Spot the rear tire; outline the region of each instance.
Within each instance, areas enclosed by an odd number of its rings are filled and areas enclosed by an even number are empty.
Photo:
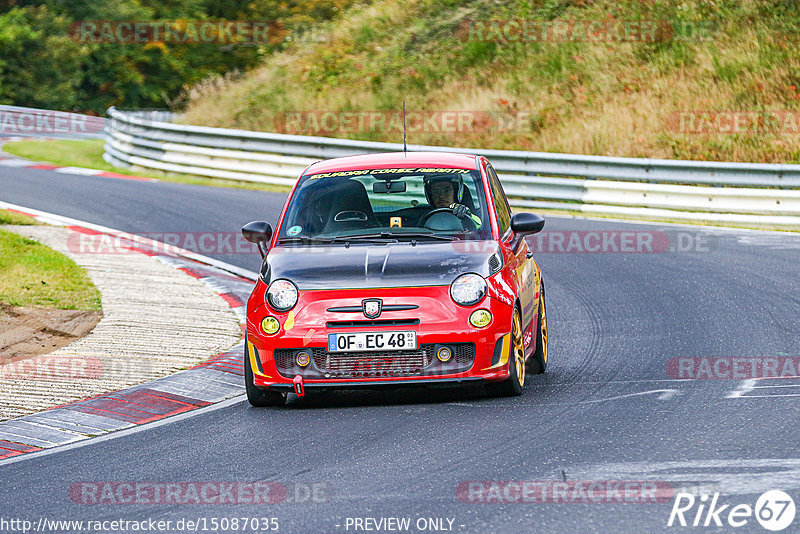
[[[254,407],[267,407],[284,406],[286,401],[286,394],[269,390],[257,388],[254,384],[254,377],[249,356],[246,349],[247,345],[245,344],[244,364],[245,376],[245,382],[247,397],[250,404]]]
[[[530,374],[541,374],[545,372],[548,359],[548,341],[546,309],[545,294],[545,287],[542,279],[539,303],[539,309],[536,333],[536,347],[535,351],[527,361],[526,364],[527,369]]]
[[[486,386],[487,393],[492,396],[518,396],[522,394],[525,378],[525,373],[524,346],[522,332],[521,319],[519,311],[515,306],[512,322],[511,345],[509,357],[509,377],[505,380],[499,383],[491,383]]]

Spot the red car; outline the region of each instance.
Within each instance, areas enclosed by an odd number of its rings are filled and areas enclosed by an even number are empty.
[[[315,163],[306,168],[292,190],[275,229],[263,221],[250,222],[241,229],[246,240],[259,244],[263,259],[259,279],[247,304],[245,378],[248,401],[255,406],[282,406],[289,391],[303,397],[307,391],[328,388],[435,386],[482,382],[493,395],[520,395],[527,373],[543,373],[547,364],[547,329],[544,287],[540,270],[524,238],[543,229],[545,219],[531,213],[512,214],[497,174],[485,157],[450,153],[390,153],[344,157]]]

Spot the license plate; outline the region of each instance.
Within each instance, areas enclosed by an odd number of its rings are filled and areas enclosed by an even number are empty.
[[[328,353],[341,352],[391,351],[412,350],[417,350],[416,331],[400,331],[394,332],[387,331],[383,332],[373,332],[333,333],[328,335]]]

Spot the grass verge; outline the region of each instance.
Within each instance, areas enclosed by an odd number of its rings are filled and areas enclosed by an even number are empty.
[[[34,161],[45,162],[60,166],[70,166],[104,170],[124,175],[157,179],[163,181],[186,184],[241,189],[287,192],[289,188],[284,186],[229,180],[155,171],[137,170],[112,166],[102,158],[103,153],[104,139],[90,139],[88,140],[28,140],[11,142],[3,145],[3,150],[9,154]]]
[[[23,237],[6,230],[0,229],[0,302],[13,306],[28,306],[75,310],[101,310],[100,294],[83,269],[67,257],[31,239]],[[23,225],[32,223],[29,218],[0,209],[0,223]]]
[[[2,209],[0,209],[0,225],[34,225],[38,224],[34,219],[25,215]]]

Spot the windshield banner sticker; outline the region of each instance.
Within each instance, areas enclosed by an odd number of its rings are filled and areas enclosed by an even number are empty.
[[[427,173],[466,173],[471,171],[466,169],[456,168],[391,168],[387,169],[371,169],[359,170],[341,171],[315,174],[311,175],[311,179],[337,177],[369,175],[384,174],[404,174]]]

